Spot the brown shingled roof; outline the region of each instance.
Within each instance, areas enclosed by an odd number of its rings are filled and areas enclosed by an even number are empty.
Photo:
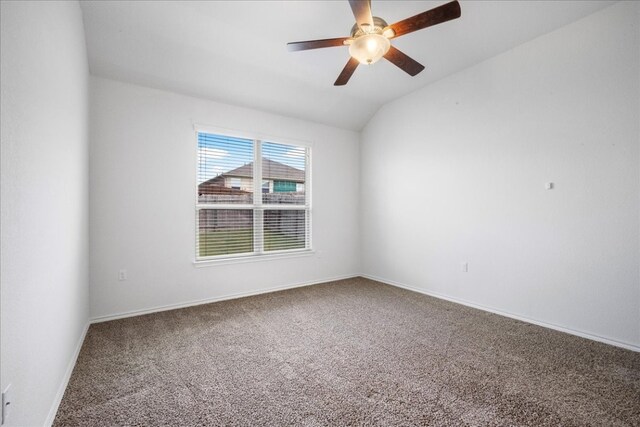
[[[301,183],[305,181],[305,171],[266,158],[262,158],[262,174],[264,179],[275,180],[292,181]],[[212,181],[222,176],[231,177],[252,177],[253,173],[253,162],[252,162],[224,173],[206,182]]]

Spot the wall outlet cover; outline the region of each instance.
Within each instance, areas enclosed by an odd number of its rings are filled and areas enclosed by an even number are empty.
[[[5,424],[6,421],[9,415],[10,409],[12,403],[11,390],[11,384],[9,384],[2,393],[2,411],[1,424]]]

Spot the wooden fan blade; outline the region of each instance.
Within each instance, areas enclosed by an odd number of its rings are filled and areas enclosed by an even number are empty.
[[[461,16],[460,6],[457,0],[451,2],[395,23],[388,26],[393,30],[395,34],[393,37],[398,37],[425,28],[458,18]]]
[[[333,85],[337,86],[341,86],[346,84],[349,80],[352,75],[359,64],[359,61],[352,57],[351,57]]]
[[[395,65],[410,75],[414,76],[421,72],[425,67],[399,50],[392,46],[391,46],[388,52],[383,57],[388,60]]]
[[[358,26],[368,25],[373,29],[373,20],[371,11],[370,0],[349,0],[350,5]]]
[[[344,46],[344,41],[350,39],[346,37],[341,38],[337,38],[316,40],[307,41],[293,42],[287,43],[287,47],[289,51],[296,51],[331,47]]]

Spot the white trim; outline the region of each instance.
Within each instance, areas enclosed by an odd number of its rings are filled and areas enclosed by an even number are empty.
[[[257,255],[261,255],[264,251],[264,237],[263,222],[264,212],[261,210],[263,202],[262,183],[263,180],[262,161],[263,156],[262,151],[262,141],[257,138],[254,142],[253,180],[254,189],[253,194],[253,202],[254,206],[253,211],[253,223],[254,253]]]
[[[298,205],[290,204],[283,204],[279,205],[275,204],[264,204],[255,208],[263,211],[272,210],[311,210],[308,204],[303,205],[299,204]]]
[[[79,339],[76,345],[76,347],[67,367],[61,383],[59,387],[54,400],[44,424],[45,427],[50,427],[53,423],[66,389],[72,373],[75,366],[83,343],[87,334],[91,322],[87,321]]]
[[[193,260],[193,264],[195,268],[200,268],[209,267],[217,265],[233,264],[249,262],[293,258],[309,256],[315,254],[315,250],[301,249],[292,249],[287,250],[264,252],[253,252],[244,254],[222,255]]]
[[[223,204],[199,203],[196,208],[198,210],[206,209],[231,210],[235,209],[238,210],[306,210],[308,209],[307,205],[297,204],[299,205],[291,204],[262,204],[258,205],[236,204]]]
[[[305,197],[305,204],[307,208],[306,212],[307,230],[306,249],[313,250],[312,238],[313,234],[312,217],[313,216],[312,211],[313,190],[312,175],[312,147],[308,147],[305,151]]]
[[[390,285],[448,301],[495,314],[558,331],[599,342],[633,351],[640,352],[640,346],[625,342],[611,339],[561,326],[537,320],[492,308],[434,292],[418,288],[394,281],[366,274],[361,274],[362,277],[384,283]]]
[[[196,210],[209,209],[213,209],[228,210],[232,209],[243,210],[254,210],[254,204],[247,205],[249,204],[227,204],[219,203],[221,204],[209,203],[197,203]],[[197,193],[197,186],[196,191]]]
[[[312,243],[311,208],[312,191],[311,174],[311,146],[279,141],[273,143],[284,145],[304,148],[305,156],[305,205],[271,204],[263,204],[262,182],[264,178],[262,168],[263,151],[262,146],[263,140],[257,137],[252,138],[254,154],[252,173],[253,177],[253,204],[230,204],[200,203],[198,193],[199,185],[197,181],[198,174],[196,171],[195,202],[196,207],[195,226],[195,266],[202,266],[213,265],[215,261],[221,261],[214,264],[224,264],[242,262],[247,262],[248,257],[262,258],[266,255],[275,255],[269,258],[276,258],[281,254],[299,253],[304,256],[313,251]],[[210,209],[229,210],[251,210],[253,214],[253,251],[248,253],[199,257],[200,240],[199,215],[200,210],[212,210]],[[264,212],[269,210],[296,210],[305,211],[305,246],[303,250],[296,249],[275,251],[267,253],[264,249],[264,231],[263,226]],[[194,124],[196,139],[196,146],[199,146],[199,133],[205,133],[223,135],[227,130],[221,129],[207,128]],[[231,131],[226,133],[227,136],[237,136],[242,134]],[[199,166],[195,165],[197,171]]]
[[[289,285],[279,286],[244,292],[192,301],[182,303],[165,305],[146,309],[129,311],[111,315],[100,316],[90,319],[91,324],[132,317],[159,312],[195,306],[246,297],[302,287],[359,277],[358,273],[330,278],[326,278],[308,282],[302,282]]]
[[[193,123],[193,128],[196,133],[200,132],[205,133],[221,134],[227,136],[245,139],[259,140],[263,141],[281,143],[289,145],[296,145],[309,148],[313,148],[313,142],[298,139],[266,134],[259,131],[230,129],[213,125],[209,125],[196,123]]]

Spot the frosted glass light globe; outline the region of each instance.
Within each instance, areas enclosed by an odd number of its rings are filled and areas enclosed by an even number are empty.
[[[356,38],[349,46],[349,51],[350,55],[361,63],[367,65],[375,63],[387,53],[390,47],[390,41],[385,37],[379,34],[367,34]]]

